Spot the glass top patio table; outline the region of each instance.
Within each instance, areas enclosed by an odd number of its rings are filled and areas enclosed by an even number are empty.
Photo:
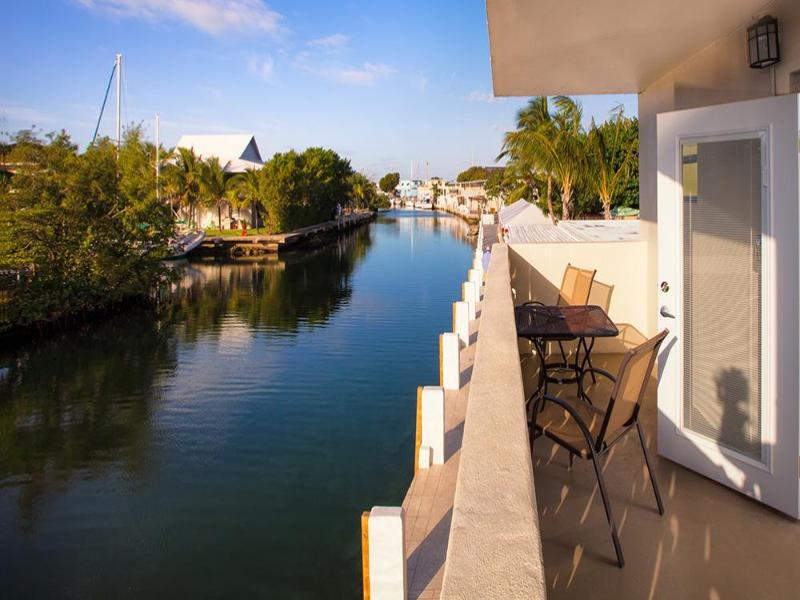
[[[537,338],[541,340],[562,340],[582,338],[614,337],[619,334],[619,330],[601,307],[592,305],[572,305],[558,306],[522,305],[515,308],[515,315],[516,327],[518,336],[532,339]]]
[[[596,338],[618,336],[619,330],[601,307],[592,305],[576,305],[548,306],[536,304],[530,304],[515,307],[515,316],[517,335],[530,340],[534,345],[541,364],[537,389],[527,400],[528,407],[532,406],[532,402],[536,397],[548,392],[548,383],[577,383],[579,396],[591,404],[591,399],[585,394],[582,382],[583,374],[588,366],[594,382],[595,379],[591,358],[591,354]],[[546,342],[558,342],[562,360],[558,362],[546,362]],[[561,342],[578,339],[572,363],[569,360]]]

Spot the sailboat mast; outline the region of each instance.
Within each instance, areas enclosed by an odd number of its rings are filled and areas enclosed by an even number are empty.
[[[116,84],[116,135],[117,149],[119,150],[121,143],[121,100],[122,54],[116,54],[116,77],[117,75]]]
[[[160,119],[159,114],[155,114],[155,162],[156,184],[156,192],[157,200],[160,200],[160,190],[159,186],[160,168]]]

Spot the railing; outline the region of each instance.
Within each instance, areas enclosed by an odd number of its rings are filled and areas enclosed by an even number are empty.
[[[510,284],[508,246],[496,243],[492,249],[481,310],[477,347],[470,388],[441,598],[545,598],[543,565],[529,442],[524,406],[524,398]]]

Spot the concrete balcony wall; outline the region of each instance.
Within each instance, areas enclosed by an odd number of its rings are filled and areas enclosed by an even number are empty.
[[[442,599],[499,599],[518,598],[541,599],[545,597],[543,564],[528,434],[524,405],[523,387],[510,287],[509,250],[506,244],[494,244],[484,288],[474,365],[472,371],[441,595]]]
[[[597,339],[595,352],[606,353],[621,352],[655,334],[657,325],[657,313],[648,303],[648,284],[656,275],[649,273],[648,246],[647,241],[626,241],[622,242],[594,242],[515,244],[510,246],[510,270],[515,306],[534,299],[550,305],[556,303],[564,271],[568,263],[581,268],[597,270],[589,302],[603,307],[620,329],[620,337],[606,340]]]

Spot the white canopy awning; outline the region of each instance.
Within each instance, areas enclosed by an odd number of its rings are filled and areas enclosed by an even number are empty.
[[[486,0],[494,91],[495,96],[624,93],[638,93],[673,68],[715,40],[730,34],[754,21],[776,3],[763,0]]]
[[[501,226],[550,224],[550,219],[542,213],[541,209],[533,204],[523,199],[520,199],[512,204],[501,208],[498,215]]]

